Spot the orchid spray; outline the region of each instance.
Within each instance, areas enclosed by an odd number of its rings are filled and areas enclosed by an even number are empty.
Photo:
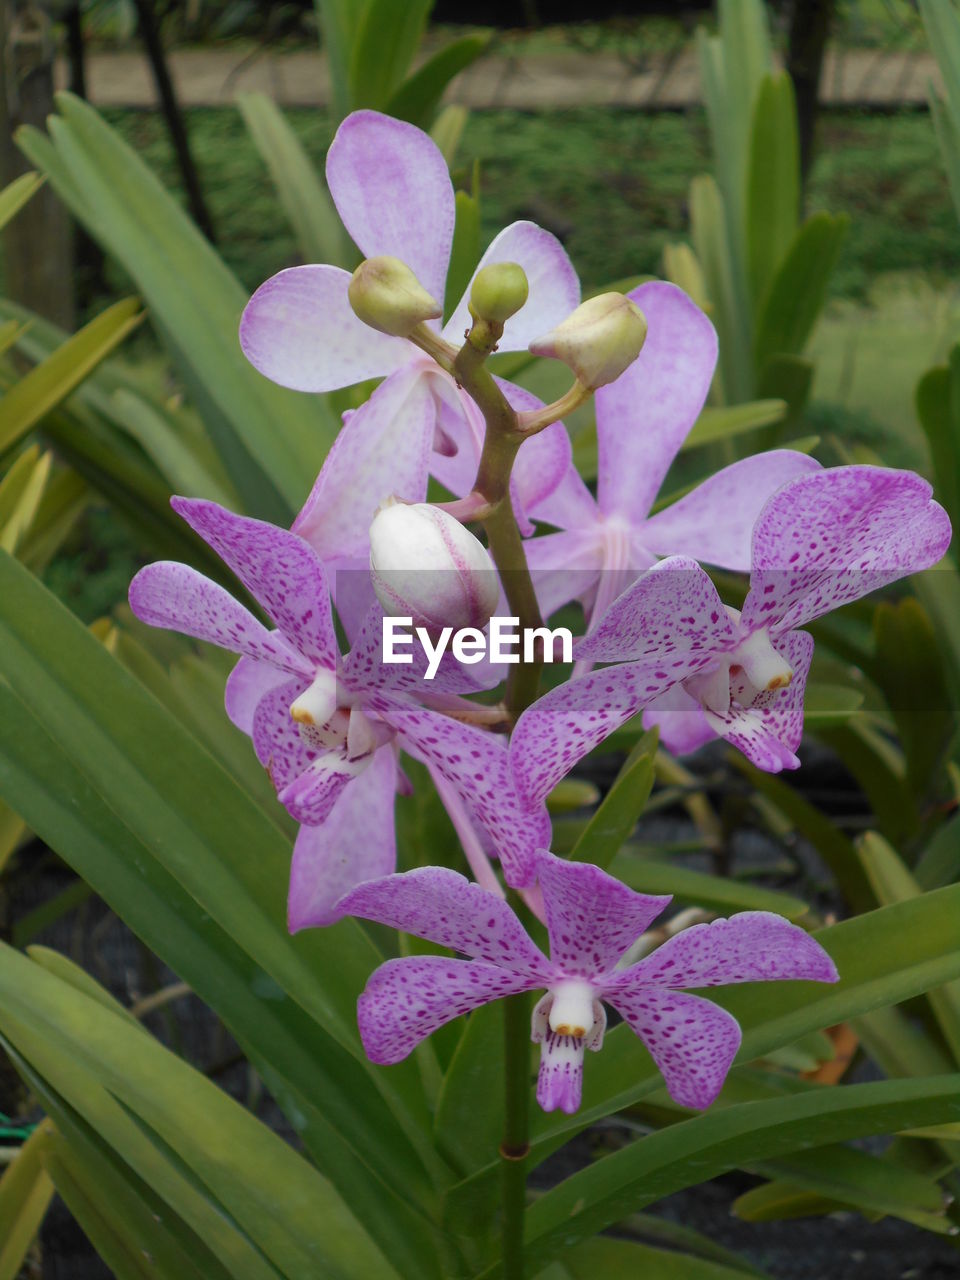
[[[347,229],[366,257],[353,274],[322,264],[289,269],[263,284],[248,304],[239,333],[244,352],[264,375],[303,392],[325,391],[377,376],[383,379],[360,408],[350,413],[291,531],[234,515],[211,503],[175,499],[176,509],[226,563],[274,625],[267,627],[220,586],[181,564],[148,565],[131,585],[131,607],[144,622],[180,630],[241,655],[227,686],[227,713],[246,732],[300,831],[293,853],[289,906],[290,929],[327,925],[350,914],[422,938],[463,956],[402,955],[376,968],[358,1002],[359,1034],[372,1062],[397,1063],[440,1026],[493,1000],[503,1000],[505,1103],[500,1147],[502,1275],[522,1278],[532,1041],[542,1049],[535,1096],[544,1110],[579,1108],[585,1050],[601,1050],[609,1004],[648,1048],[675,1103],[701,1109],[715,1100],[741,1043],[732,1015],[688,989],[783,979],[832,983],[838,976],[830,956],[803,928],[761,911],[686,929],[639,959],[636,943],[670,899],[637,893],[596,865],[554,857],[546,798],[578,760],[640,711],[679,753],[722,735],[767,771],[796,767],[813,639],[801,627],[829,610],[938,560],[950,541],[949,523],[920,477],[870,466],[828,469],[787,449],[736,462],[651,517],[658,486],[706,400],[718,351],[712,323],[679,288],[659,281],[581,302],[576,276],[559,242],[529,222],[515,223],[495,238],[446,324],[440,327],[456,209],[446,165],[431,139],[414,127],[365,110],[344,121],[327,156],[328,184]],[[393,796],[409,788],[402,753],[425,765],[449,813],[476,884],[448,866],[396,872]],[[438,637],[459,625],[480,637],[492,614],[506,612],[535,643],[508,666],[499,702],[471,696],[497,687],[504,673],[493,661],[468,665],[440,652]],[[588,632],[576,648],[577,674],[541,697],[548,615],[575,596],[583,603]],[[528,350],[569,366],[570,389],[548,406],[489,370],[493,352]],[[574,471],[563,416],[595,396],[600,462],[596,497]],[[384,618],[400,609],[436,645],[432,664],[389,665],[382,648]],[[752,573],[741,611],[723,602],[698,560]],[[430,476],[455,496],[445,503],[426,503]],[[550,956],[531,937],[543,923]]]

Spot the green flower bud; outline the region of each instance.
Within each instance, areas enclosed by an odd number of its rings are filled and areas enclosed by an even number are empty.
[[[423,288],[412,270],[397,258],[385,255],[364,260],[355,271],[348,286],[348,296],[352,309],[361,321],[378,331],[394,336],[407,337],[421,323],[427,320],[442,317],[442,308]]]
[[[502,325],[527,302],[529,287],[525,272],[519,264],[505,262],[491,264],[481,269],[473,279],[468,306],[470,314],[474,319]]]
[[[638,307],[624,295],[613,292],[599,295],[583,303],[565,320],[552,331],[528,346],[533,354],[559,359],[569,366],[582,385],[591,390],[615,381],[638,356],[645,340],[647,329],[645,317]]]

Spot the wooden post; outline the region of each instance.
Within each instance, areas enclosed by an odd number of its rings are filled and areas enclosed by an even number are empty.
[[[70,331],[75,323],[73,231],[68,213],[49,186],[44,186],[2,232],[4,294]],[[54,107],[54,43],[49,12],[38,0],[0,0],[0,184],[6,185],[29,167],[13,141],[12,132],[25,123],[42,128]]]

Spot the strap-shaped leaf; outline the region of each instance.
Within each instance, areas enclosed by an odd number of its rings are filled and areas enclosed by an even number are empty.
[[[757,369],[761,371],[774,355],[801,354],[823,306],[829,281],[839,254],[849,221],[845,215],[833,215],[823,212],[810,216],[797,233],[770,284],[758,316],[755,353]]]
[[[746,229],[749,279],[755,305],[765,294],[796,235],[800,202],[800,170],[796,108],[792,81],[786,71],[763,76],[758,90],[753,110],[747,177],[746,210]]]
[[[17,1154],[0,1179],[0,1280],[15,1280],[41,1225],[55,1188],[43,1164],[44,1148],[48,1140],[49,1126],[44,1125],[36,1129]]]

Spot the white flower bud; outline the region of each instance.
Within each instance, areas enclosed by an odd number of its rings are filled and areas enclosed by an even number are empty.
[[[381,508],[370,527],[370,566],[374,590],[386,613],[395,616],[412,616],[414,624],[436,629],[450,625],[456,630],[467,627],[484,628],[498,604],[499,588],[496,572],[488,553],[478,539],[449,514],[429,504],[403,504],[394,502]]]
[[[632,301],[622,294],[611,292],[594,297],[583,303],[552,331],[529,345],[529,350],[536,355],[559,359],[568,365],[582,385],[591,390],[615,381],[638,356],[645,340],[647,327],[644,315]]]
[[[348,296],[352,309],[361,321],[378,331],[394,336],[406,337],[421,323],[427,320],[442,317],[442,308],[421,285],[413,271],[399,259],[385,255],[364,260],[355,271],[348,286]]]

